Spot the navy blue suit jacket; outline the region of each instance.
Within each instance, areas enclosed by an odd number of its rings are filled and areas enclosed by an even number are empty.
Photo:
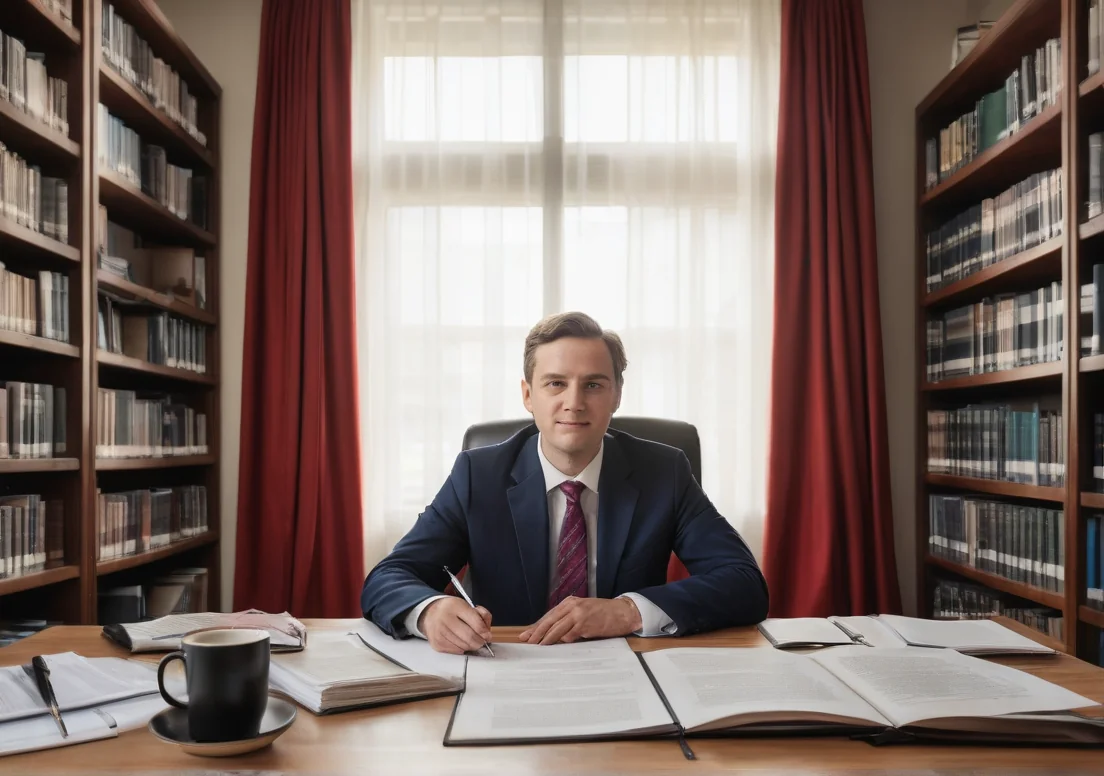
[[[681,635],[758,622],[767,617],[768,587],[755,559],[740,536],[717,511],[693,477],[683,451],[610,429],[605,436],[598,497],[596,595],[604,599],[635,591],[651,600],[672,618]],[[405,635],[404,616],[425,598],[441,593],[449,582],[443,566],[455,572],[467,564],[472,599],[492,612],[494,625],[530,625],[546,613],[549,582],[549,520],[544,476],[537,452],[538,432],[534,424],[497,445],[461,452],[447,481],[405,537],[366,577],[361,596],[363,615],[391,635]],[[666,583],[669,555],[674,551],[692,576],[676,582]]]

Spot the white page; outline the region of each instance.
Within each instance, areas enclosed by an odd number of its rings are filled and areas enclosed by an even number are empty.
[[[117,733],[112,719],[103,715],[92,709],[62,715],[69,737],[63,737],[53,717],[48,715],[0,723],[0,756],[71,745],[99,739],[114,737]]]
[[[300,652],[296,652],[272,655],[271,664],[293,673],[300,679],[317,688],[343,682],[352,682],[406,675],[410,673],[367,647],[355,636],[339,630],[325,631],[313,631],[307,648]]]
[[[881,615],[878,619],[894,630],[907,642],[914,645],[941,647],[960,650],[1011,651],[1023,651],[1053,654],[1054,650],[1044,646],[991,620],[930,620],[892,615]]]
[[[372,648],[386,655],[396,662],[419,674],[436,676],[448,679],[464,679],[467,656],[441,653],[433,649],[425,639],[418,638],[396,639],[386,634],[370,621],[364,620],[352,631]],[[498,650],[496,645],[495,650],[497,655]]]
[[[730,716],[770,713],[775,721],[786,717],[781,712],[794,712],[789,717],[797,720],[811,713],[826,714],[888,727],[888,721],[834,676],[804,656],[780,651],[770,647],[755,648],[669,648],[646,653],[644,658],[681,724],[690,730]]]
[[[898,727],[919,721],[944,717],[990,716],[1026,712],[1058,711],[1100,705],[1093,701],[1028,673],[954,651],[912,647],[874,650],[860,647],[838,647],[808,657],[829,669],[877,708]]]
[[[828,618],[834,622],[839,622],[854,633],[863,637],[866,642],[875,647],[884,647],[897,648],[905,646],[905,642],[891,629],[875,617],[861,616],[835,616]]]
[[[298,646],[301,638],[293,633],[303,628],[302,624],[287,614],[269,614],[253,610],[232,613],[213,613],[175,614],[144,622],[123,625],[132,641],[132,650],[179,650],[181,638],[191,632],[209,628],[255,628],[268,630],[272,646]]]
[[[473,742],[597,736],[673,730],[673,721],[640,662],[623,638],[600,641],[552,645],[495,644],[495,658],[473,658],[468,661],[466,689],[458,703],[448,740]]]
[[[105,713],[113,719],[118,733],[145,728],[154,716],[169,707],[160,694],[155,695],[147,695],[111,703],[98,707],[99,712]]]
[[[788,643],[798,643],[811,645],[824,644],[851,644],[851,640],[841,629],[825,618],[806,617],[808,618],[769,618],[760,623],[759,628],[765,636],[769,633],[768,639],[773,638],[778,645],[784,646]]]
[[[119,658],[86,658],[70,652],[44,656],[50,671],[49,679],[62,712],[144,694],[157,693],[156,666]],[[21,666],[0,667],[0,722],[40,714],[48,714],[48,708],[40,694],[35,679],[26,673]]]

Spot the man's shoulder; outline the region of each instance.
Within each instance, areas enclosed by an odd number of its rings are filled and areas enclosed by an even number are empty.
[[[530,425],[519,430],[507,438],[498,443],[475,447],[463,451],[460,455],[467,458],[468,464],[474,474],[507,473],[511,471],[524,448],[537,433],[536,425]]]
[[[676,447],[655,441],[645,439],[611,427],[607,432],[607,441],[616,444],[625,458],[636,468],[647,469],[664,469],[668,470],[677,463],[679,457],[685,455],[683,451]]]

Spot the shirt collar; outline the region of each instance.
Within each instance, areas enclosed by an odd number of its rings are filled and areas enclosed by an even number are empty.
[[[574,478],[567,475],[560,471],[548,461],[543,452],[541,434],[538,434],[537,450],[539,459],[544,475],[546,487],[546,493],[556,488],[562,483],[573,479],[582,483],[585,487],[597,494],[604,451],[604,439],[600,446],[599,451],[587,466]]]

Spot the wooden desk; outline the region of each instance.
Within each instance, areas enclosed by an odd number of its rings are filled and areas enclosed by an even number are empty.
[[[455,700],[449,697],[320,717],[300,708],[296,722],[271,748],[245,756],[226,759],[200,758],[184,754],[142,730],[125,733],[114,739],[0,758],[0,773],[168,772],[213,770],[302,772],[332,774],[422,774],[465,773],[482,775],[526,773],[675,773],[700,774],[739,771],[810,773],[863,770],[868,773],[978,774],[983,772],[1082,773],[1104,773],[1104,755],[1098,750],[920,746],[915,745],[880,747],[844,739],[695,739],[690,742],[698,761],[688,762],[674,741],[601,742],[578,744],[445,748],[440,744]],[[125,652],[101,636],[99,628],[91,626],[59,626],[0,650],[0,665],[21,664],[34,655],[72,650],[86,656],[125,656]],[[1002,658],[1000,662],[1019,667],[1098,701],[1104,701],[1104,670],[1066,655],[1056,657]],[[767,644],[754,627],[682,639],[632,639],[633,647],[642,651],[665,646],[747,646]],[[347,628],[352,620],[306,621],[309,628]],[[513,641],[520,630],[496,628],[496,641]],[[1032,630],[1004,619],[1005,624],[1032,637]]]

